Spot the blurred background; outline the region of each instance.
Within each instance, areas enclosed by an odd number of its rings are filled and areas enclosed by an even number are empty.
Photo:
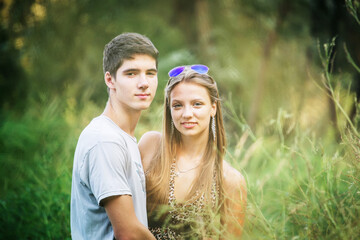
[[[179,65],[201,63],[210,67],[209,72],[217,82],[222,100],[228,143],[227,160],[245,176],[248,186],[248,204],[243,239],[358,239],[360,235],[360,163],[359,125],[360,63],[360,2],[356,0],[154,0],[109,0],[105,1],[85,0],[0,0],[0,239],[70,239],[69,207],[73,156],[78,137],[83,129],[93,118],[102,113],[107,100],[107,94],[102,71],[102,52],[105,44],[121,32],[137,32],[148,36],[159,50],[159,82],[157,94],[151,108],[144,112],[136,130],[137,139],[148,130],[161,130],[163,92],[169,69]]]

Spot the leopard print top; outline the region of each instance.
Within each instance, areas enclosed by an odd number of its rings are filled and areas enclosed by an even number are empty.
[[[214,239],[213,235],[210,231],[206,230],[206,224],[212,220],[212,218],[205,209],[205,194],[197,192],[194,197],[194,201],[190,200],[184,203],[177,203],[174,193],[175,181],[176,174],[175,170],[176,166],[175,162],[171,165],[170,174],[169,189],[168,210],[165,218],[158,219],[154,221],[150,216],[149,229],[157,239],[167,240],[168,239],[198,239],[205,235],[206,236],[210,236]],[[212,186],[211,196],[212,208],[215,209],[217,205],[217,201],[219,193],[216,182],[216,174],[214,174]],[[200,232],[201,226],[205,230]]]

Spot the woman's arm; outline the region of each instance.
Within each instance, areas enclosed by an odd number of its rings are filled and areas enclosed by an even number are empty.
[[[225,213],[221,220],[225,227],[225,239],[237,239],[241,236],[244,223],[247,198],[246,182],[244,178],[241,173],[229,165],[228,163],[224,162],[224,183],[225,205]]]
[[[138,145],[140,151],[143,167],[145,172],[147,171],[152,161],[160,149],[161,141],[161,133],[159,132],[154,131],[150,131],[146,133],[141,137],[141,138]]]

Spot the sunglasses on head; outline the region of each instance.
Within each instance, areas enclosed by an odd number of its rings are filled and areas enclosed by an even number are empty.
[[[169,77],[175,77],[182,73],[186,68],[187,67],[191,67],[189,68],[200,74],[206,74],[208,72],[209,68],[207,66],[199,64],[195,64],[197,65],[185,66],[179,66],[172,69],[168,72]]]

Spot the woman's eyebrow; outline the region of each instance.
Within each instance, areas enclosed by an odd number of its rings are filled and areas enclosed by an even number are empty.
[[[204,101],[204,99],[202,98],[193,98],[195,99],[191,99],[190,102],[200,101]],[[171,104],[173,102],[182,102],[184,101],[174,98],[172,98],[171,100]]]
[[[202,98],[196,98],[194,99],[190,100],[192,101],[204,101],[204,99]]]

